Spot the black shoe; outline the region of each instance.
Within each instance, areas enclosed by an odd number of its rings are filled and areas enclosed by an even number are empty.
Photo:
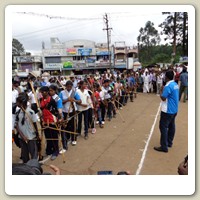
[[[163,150],[161,146],[159,147],[154,147],[154,150],[161,152],[163,152],[167,153],[169,151],[167,150]]]
[[[85,135],[84,138],[86,141],[88,139],[88,135]]]

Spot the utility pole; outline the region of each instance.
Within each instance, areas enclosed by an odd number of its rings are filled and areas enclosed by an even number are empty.
[[[102,29],[107,31],[107,40],[108,50],[109,62],[110,72],[111,70],[111,58],[110,43],[110,36],[111,38],[110,30],[111,30],[113,29],[109,27],[108,22],[108,17],[106,12],[105,15],[103,18],[105,20],[106,28]]]

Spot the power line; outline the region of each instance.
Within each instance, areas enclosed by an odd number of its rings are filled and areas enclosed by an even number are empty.
[[[65,28],[66,25],[69,30],[69,25],[72,25],[78,22],[77,21],[79,21],[79,18],[75,18],[74,17],[74,21],[76,19],[76,21],[70,23],[60,25],[51,27],[49,28],[42,29],[26,33],[18,35],[14,35],[13,37],[19,37],[17,38],[22,37],[29,37],[26,35],[30,35],[35,34],[37,33],[46,31],[59,28],[63,28],[61,27]],[[95,20],[91,21],[91,23],[95,22],[95,21],[103,18],[91,18]],[[45,16],[47,15],[43,14],[41,14]],[[71,27],[70,28],[71,30]]]
[[[15,12],[18,14],[32,15],[34,16],[45,17],[51,19],[57,19],[72,20],[93,20],[102,19],[98,17],[99,18],[95,17],[97,18],[79,18],[67,17],[57,16],[45,14],[36,13],[32,12]]]

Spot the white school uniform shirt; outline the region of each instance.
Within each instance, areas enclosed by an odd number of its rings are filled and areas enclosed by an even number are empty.
[[[73,110],[72,106],[71,108],[70,106],[71,102],[67,102],[64,104],[63,105],[62,111],[66,113],[69,113],[67,112],[71,113]],[[67,100],[71,95],[73,90],[70,90],[69,92],[66,90],[62,90],[64,91],[61,91],[62,96],[62,100]],[[77,103],[73,102],[75,110],[76,112],[77,108],[76,104]],[[70,107],[70,111],[69,110]],[[76,94],[76,91],[75,92]]]
[[[102,91],[99,92],[99,95],[102,101],[105,99],[105,92],[103,88],[102,87]]]
[[[102,90],[104,93],[104,99],[108,99],[112,97],[111,96],[108,92],[110,89],[111,91],[111,87],[109,86],[105,88],[103,87],[102,86]]]
[[[16,103],[16,100],[19,94],[19,92],[15,89],[13,90],[12,91],[12,103]]]
[[[37,121],[37,119],[35,113],[31,108],[27,107],[25,115],[25,120],[24,125],[21,124],[22,118],[23,120],[24,113],[21,109],[18,116],[19,117],[18,126],[19,130],[23,133],[26,138],[27,136],[27,139],[31,140],[35,138],[36,136],[35,129],[33,127],[33,123],[36,123]],[[19,137],[21,137],[20,134]]]
[[[89,100],[90,94],[89,96],[88,90],[84,89],[84,92],[83,92],[79,89],[78,88],[77,92],[80,97],[80,98],[82,102],[81,104],[87,104],[88,106],[87,107],[83,107],[83,106],[77,104],[77,110],[80,111],[84,111],[88,109],[89,109]]]
[[[33,92],[32,91],[28,93],[30,105],[31,104],[37,103],[36,102]]]

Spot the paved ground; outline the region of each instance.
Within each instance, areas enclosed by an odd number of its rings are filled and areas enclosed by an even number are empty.
[[[97,128],[97,132],[94,134],[89,133],[89,139],[85,141],[82,136],[78,138],[77,146],[73,146],[69,145],[69,149],[65,154],[61,155],[54,161],[49,160],[44,163],[48,165],[53,164],[61,168],[61,173],[68,175],[97,174],[97,171],[104,170],[112,170],[114,175],[119,171],[129,171],[133,174],[150,175],[177,175],[177,166],[181,162],[188,151],[188,103],[180,102],[179,112],[176,121],[176,133],[173,147],[169,149],[168,153],[157,152],[152,148],[155,146],[159,146],[160,134],[159,127],[159,114],[153,131],[152,126],[153,126],[160,102],[160,98],[154,94],[145,94],[139,93],[133,103],[129,102],[120,112],[121,116],[125,119],[124,123],[118,112],[117,117],[116,118],[106,122],[104,129]],[[13,162],[19,162],[20,149],[13,144]],[[43,166],[45,171],[51,172],[48,166]],[[152,132],[151,139],[149,137],[152,128]]]

